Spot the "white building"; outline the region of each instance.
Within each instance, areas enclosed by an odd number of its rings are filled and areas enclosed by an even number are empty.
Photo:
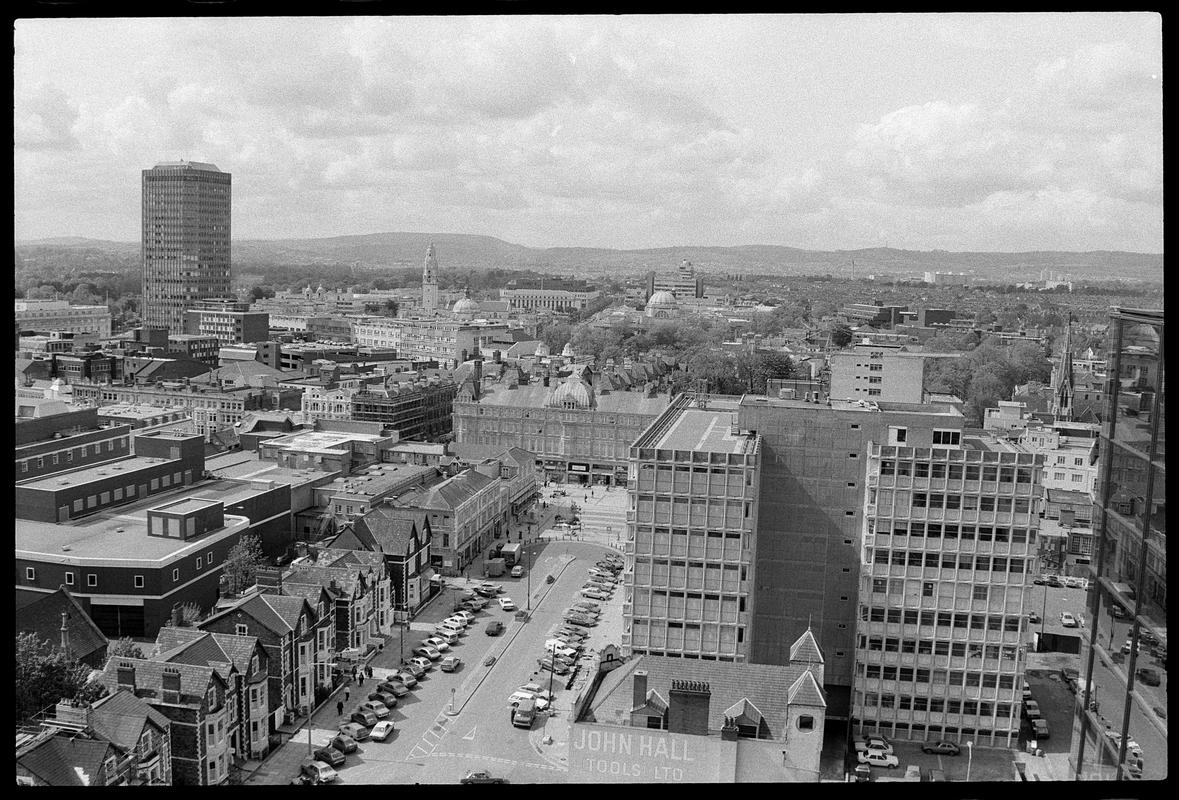
[[[15,320],[20,330],[59,331],[79,333],[97,333],[100,338],[109,338],[111,334],[111,315],[107,305],[72,305],[64,300],[15,300]]]

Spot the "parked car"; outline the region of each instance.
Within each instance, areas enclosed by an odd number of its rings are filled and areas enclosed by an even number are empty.
[[[460,780],[460,784],[504,784],[508,783],[507,779],[500,777],[494,777],[484,771],[472,771]]]
[[[935,741],[935,742],[924,744],[921,748],[923,752],[928,754],[949,755],[956,756],[960,754],[960,748],[958,744],[950,741]]]
[[[396,707],[397,703],[397,698],[395,694],[378,689],[368,695],[368,699],[382,703],[389,709]]]
[[[367,711],[375,715],[377,721],[388,717],[390,713],[390,708],[380,701],[372,700],[365,700],[358,706],[358,711]]]
[[[891,769],[899,766],[899,760],[897,756],[880,750],[869,749],[869,750],[857,754],[857,759],[859,763],[874,766],[879,766]]]
[[[428,660],[436,660],[441,657],[441,653],[437,649],[431,646],[423,644],[411,651],[416,655],[425,658]]]
[[[523,576],[523,567],[520,565],[516,565],[511,568],[510,575],[513,578],[518,578]]]
[[[558,659],[554,662],[551,658],[541,658],[536,661],[542,669],[548,671],[550,670],[560,675],[566,674],[570,671],[570,667],[564,662]]]
[[[489,655],[484,661],[484,666],[491,667],[496,661],[496,655]]]
[[[481,588],[485,590],[490,591],[493,595],[501,593],[504,591],[503,586],[501,585],[488,582],[484,582],[474,589],[477,591]]]
[[[543,698],[551,702],[553,698],[553,694],[547,689],[536,683],[528,683],[519,687],[518,691],[526,692]]]
[[[476,615],[468,610],[461,609],[455,613],[454,617],[461,617],[466,620],[468,626],[476,621]]]
[[[1033,580],[1033,585],[1041,585],[1041,586],[1046,584],[1047,580],[1046,576],[1042,575],[1037,575]]]
[[[444,658],[440,665],[440,669],[444,672],[453,672],[461,666],[461,660],[456,656],[451,655]]]
[[[893,746],[890,740],[883,736],[877,735],[866,737],[855,737],[853,740],[853,747],[857,753],[865,752],[870,749],[882,751],[889,754],[893,753]]]
[[[1127,618],[1128,614],[1123,607],[1116,603],[1112,603],[1109,608],[1109,614],[1115,618],[1122,619]]]
[[[1161,677],[1159,672],[1152,668],[1139,667],[1136,671],[1136,675],[1141,682],[1149,686],[1159,686],[1161,682]]]
[[[503,597],[498,600],[501,609],[507,611],[515,611],[517,607],[510,597]]]
[[[1037,702],[1034,700],[1029,700],[1024,702],[1024,715],[1029,719],[1043,718]]]
[[[373,740],[380,741],[384,741],[395,733],[395,727],[392,721],[384,720],[377,723],[373,728],[370,735]]]
[[[598,600],[609,600],[609,595],[601,591],[590,589],[584,589],[579,593],[583,596]]]
[[[1038,718],[1031,721],[1033,735],[1036,740],[1050,738],[1050,732],[1048,722],[1044,719]]]
[[[458,642],[461,634],[457,626],[439,624],[435,626],[433,633],[434,637],[439,638],[452,645]]]
[[[1064,585],[1068,588],[1083,588],[1084,584],[1081,578],[1073,577],[1065,577],[1063,580]]]
[[[411,659],[403,663],[403,670],[404,670],[410,673],[416,678],[422,677],[425,673],[426,669],[412,659]]]
[[[395,677],[405,685],[408,689],[412,689],[417,686],[416,676],[413,671],[404,668],[396,673]]]
[[[423,640],[422,645],[432,647],[440,653],[444,653],[450,649],[450,644],[444,639],[438,636],[433,636]]]
[[[1039,614],[1033,611],[1028,614],[1028,619],[1029,623],[1034,624],[1041,622]]]
[[[379,718],[373,709],[360,707],[356,709],[350,716],[351,721],[369,728],[375,725]],[[389,710],[386,707],[386,716]]]
[[[327,743],[332,747],[342,753],[346,754],[355,752],[358,748],[356,740],[347,734],[342,733],[338,733]]]
[[[352,721],[339,724],[338,730],[341,734],[350,739],[355,743],[369,739],[369,729],[361,723]]]
[[[419,665],[424,671],[431,670],[433,666],[429,658],[418,656],[410,659],[410,663]]]
[[[338,776],[335,770],[328,764],[322,761],[312,759],[308,759],[301,764],[300,769],[301,774],[306,776],[314,784],[331,782],[335,780]]]
[[[1127,638],[1121,649],[1121,653],[1125,655],[1131,654],[1130,653],[1133,648],[1137,653],[1141,654],[1141,643],[1135,646],[1131,638]]]
[[[584,617],[567,615],[564,619],[571,624],[583,627],[592,627],[596,625],[596,620]]]
[[[326,763],[332,767],[343,765],[346,760],[345,754],[328,744],[313,751],[312,756],[315,760]]]
[[[1060,619],[1062,626],[1071,628],[1077,627],[1077,622],[1074,616],[1068,612],[1060,612]]]
[[[439,624],[443,625],[452,624],[460,630],[464,630],[469,626],[470,622],[467,617],[460,615],[458,613],[446,618]]]
[[[534,701],[537,710],[542,711],[546,709],[549,705],[548,701],[544,699],[527,692],[517,691],[508,697],[508,706],[515,707],[525,701]]]
[[[493,636],[499,635],[504,629],[504,624],[497,620],[491,622],[486,626],[485,631],[486,635]]]

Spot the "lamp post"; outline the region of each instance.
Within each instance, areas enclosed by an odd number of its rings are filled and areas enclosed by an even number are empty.
[[[310,756],[313,750],[312,741],[312,733],[311,722],[314,712],[314,707],[309,712],[305,723],[307,728],[308,736],[307,744],[308,746],[308,755]],[[315,666],[325,665],[330,669],[333,662],[314,661],[309,664]]]
[[[1040,642],[1037,651],[1039,651],[1042,647],[1042,642],[1044,634],[1044,630],[1046,614],[1046,605],[1047,593],[1049,586],[1046,584],[1042,587],[1043,591],[1043,595],[1042,610],[1040,624]]]
[[[970,781],[972,762],[973,749],[973,745],[972,741],[967,741],[966,744],[968,751],[968,768],[966,777],[966,781],[969,782]]]
[[[526,576],[527,586],[526,610],[530,613],[531,605],[530,577],[531,575],[531,551],[528,549],[524,549],[527,556]]]

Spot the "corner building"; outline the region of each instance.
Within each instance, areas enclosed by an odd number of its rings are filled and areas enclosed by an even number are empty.
[[[752,606],[759,483],[760,437],[737,427],[738,398],[695,398],[682,393],[637,439],[631,449],[625,559],[622,651],[625,656],[633,654],[737,662],[750,661]]]
[[[184,312],[199,300],[230,297],[231,217],[231,175],[208,163],[180,161],[162,163],[142,172],[142,315],[145,326],[166,327],[172,335],[186,333]]]
[[[856,731],[918,741],[945,739],[991,746],[1015,746],[1020,730],[1025,590],[1034,571],[1040,497],[1041,457],[993,440],[955,435],[930,438],[907,437],[906,445],[873,443],[869,446],[857,625],[853,712]]]

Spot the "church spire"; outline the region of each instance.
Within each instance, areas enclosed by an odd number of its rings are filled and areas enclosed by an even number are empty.
[[[428,247],[424,263],[422,277],[422,308],[428,312],[435,312],[438,307],[438,295],[437,274],[438,268],[434,245],[431,241]]]

